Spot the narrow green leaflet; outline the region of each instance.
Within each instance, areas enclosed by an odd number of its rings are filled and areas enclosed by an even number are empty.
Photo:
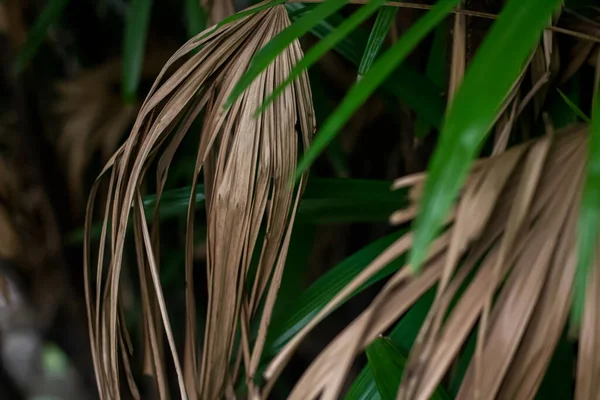
[[[389,76],[381,87],[382,90],[400,99],[415,111],[417,115],[434,127],[439,128],[445,111],[445,103],[441,97],[442,87],[438,87],[417,70],[408,64],[400,64]],[[360,64],[369,35],[359,26],[355,31],[351,32],[332,49],[358,68]],[[344,21],[344,17],[337,13],[326,19],[321,21],[310,30],[311,34],[322,39],[331,33]],[[286,7],[291,16],[309,6],[298,3],[287,3]]]
[[[578,260],[574,286],[572,311],[571,316],[572,328],[578,330],[581,322],[585,301],[586,285],[589,274],[589,268],[594,260],[598,243],[598,229],[600,222],[600,102],[596,93],[594,102],[588,147],[588,156],[585,182],[580,209],[577,229],[578,237]]]
[[[344,400],[382,400],[374,380],[370,366],[367,364],[362,370],[351,386],[346,395]]]
[[[366,353],[371,370],[377,387],[382,400],[395,400],[403,371],[408,358],[397,348],[389,338],[381,337],[374,340],[366,349]]]
[[[414,240],[410,258],[410,265],[415,271],[419,270],[426,255],[431,242],[438,233],[477,153],[490,129],[493,122],[513,83],[517,78],[533,48],[537,43],[555,8],[560,4],[560,0],[532,0],[525,2],[518,0],[509,0],[496,21],[479,49],[449,110],[436,149],[429,167],[420,209],[414,224]]]
[[[273,101],[277,97],[284,91],[286,87],[302,74],[304,70],[308,69],[313,65],[351,32],[372,15],[384,4],[386,0],[371,0],[369,3],[363,6],[357,11],[347,18],[333,31],[308,50],[304,57],[293,67],[288,76],[281,84],[276,87],[259,108],[256,112],[259,116]]]
[[[305,154],[298,166],[294,177],[297,181],[301,176],[317,158],[354,113],[408,55],[418,44],[453,8],[461,0],[441,0],[425,16],[418,20],[406,34],[377,60],[367,75],[359,82],[353,86],[338,108],[327,120],[316,137],[311,147]]]
[[[37,51],[46,38],[49,27],[58,21],[69,0],[49,0],[46,6],[43,10],[28,34],[27,39],[23,47],[17,56],[14,68],[17,73],[21,73],[28,65],[34,57]]]
[[[562,91],[558,88],[557,90],[561,97],[570,109],[580,118],[584,121],[590,124],[591,120],[591,119]]]
[[[391,7],[387,6],[380,9],[370,34],[369,39],[361,60],[358,71],[358,77],[359,79],[368,72],[379,53],[391,27],[394,21],[397,10],[397,7]]]
[[[206,27],[207,23],[207,14],[201,5],[199,0],[185,0],[185,16],[186,26],[188,37],[192,37],[203,31]]]
[[[374,259],[385,249],[406,231],[399,231],[384,237],[370,244],[346,259],[323,275],[297,298],[294,305],[280,314],[274,314],[265,346],[265,357],[270,357],[275,354],[301,329],[345,286],[355,277]],[[354,296],[373,284],[398,270],[404,263],[404,257],[399,257],[374,276],[361,287],[350,297]]]
[[[151,14],[152,0],[132,0],[128,7],[125,24],[125,33],[123,49],[123,79],[122,94],[125,102],[130,103],[135,102],[138,87],[141,79],[141,74],[143,66],[147,33]]]
[[[294,41],[305,34],[318,23],[340,9],[346,4],[348,0],[327,0],[305,14],[296,21],[281,32],[257,53],[253,58],[248,69],[236,84],[226,103],[226,107],[229,107],[251,84],[268,65],[285,49]]]

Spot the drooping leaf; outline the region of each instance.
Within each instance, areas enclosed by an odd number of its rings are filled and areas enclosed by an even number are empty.
[[[361,81],[354,85],[335,112],[328,118],[315,138],[312,146],[300,161],[295,174],[295,180],[299,179],[302,174],[317,158],[354,113],[381,84],[431,30],[449,13],[460,0],[442,0],[435,5],[433,9],[415,23],[407,33],[393,46],[378,59],[369,72]]]
[[[317,24],[340,9],[346,4],[348,0],[326,0],[318,6],[301,17],[275,37],[254,56],[250,65],[245,73],[238,81],[234,87],[226,103],[226,107],[229,107],[252,83],[267,67],[285,49],[295,40],[301,37]]]
[[[358,69],[358,77],[360,78],[368,72],[379,53],[391,27],[394,21],[397,10],[397,8],[387,6],[380,9],[371,31],[369,38]]]
[[[553,11],[560,2],[556,0],[536,0],[524,3],[516,0],[509,0],[478,51],[448,112],[440,138],[430,165],[419,213],[414,224],[415,236],[410,258],[410,265],[415,271],[419,270],[427,252],[429,245],[438,232],[475,157],[513,83],[518,77],[527,59],[537,42]]]
[[[600,102],[596,93],[595,95],[588,147],[588,153],[585,182],[582,197],[577,228],[578,258],[576,274],[574,284],[571,320],[572,327],[577,330],[580,326],[586,299],[586,289],[590,266],[594,262],[598,241],[598,230],[600,222]]]
[[[123,75],[122,92],[125,102],[130,103],[135,102],[138,87],[141,79],[141,74],[143,65],[147,33],[150,19],[152,4],[152,0],[132,0],[127,11],[125,26],[125,35],[123,43]]]
[[[28,65],[34,57],[40,46],[46,38],[49,27],[58,21],[63,11],[69,2],[69,0],[49,0],[47,5],[43,10],[28,34],[27,39],[23,47],[19,52],[16,58],[15,67],[14,66],[16,73],[21,73]]]

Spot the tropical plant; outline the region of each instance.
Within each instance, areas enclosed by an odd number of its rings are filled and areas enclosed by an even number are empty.
[[[238,2],[187,0],[181,4],[189,40],[173,53],[157,75],[145,53],[155,4],[150,0],[131,0],[125,14],[122,58],[61,85],[63,128],[57,139],[74,199],[87,187],[83,172],[98,147],[107,161],[90,190],[84,229],[71,234],[71,244],[83,241],[85,294],[93,368],[100,398],[283,398],[296,399],[597,398],[600,372],[600,264],[596,257],[600,216],[600,103],[596,102],[600,70],[600,12],[589,3],[549,0],[475,2],[442,0],[429,4],[367,0],[265,0],[233,14]],[[14,67],[19,72],[29,67],[49,28],[69,6],[65,0],[51,0],[29,33]],[[339,249],[355,228],[361,244],[330,262],[319,244]],[[361,177],[356,167],[384,159],[386,175]],[[120,80],[120,96],[98,84],[103,79]],[[384,130],[372,127],[372,113],[391,121]],[[384,152],[388,138],[398,155]],[[76,139],[80,130],[88,131],[83,141]],[[317,347],[304,357],[308,342]],[[324,225],[339,225],[329,235]],[[141,82],[151,77],[149,91]]]

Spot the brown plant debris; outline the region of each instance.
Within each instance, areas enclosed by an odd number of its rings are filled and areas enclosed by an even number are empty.
[[[432,246],[428,260],[420,274],[412,275],[407,265],[397,272],[365,311],[327,346],[308,368],[293,390],[290,399],[338,399],[342,384],[355,357],[374,339],[390,327],[428,289],[437,285],[436,298],[412,350],[399,388],[398,399],[429,399],[448,371],[470,334],[479,330],[478,349],[469,366],[458,395],[458,399],[530,399],[534,398],[568,318],[577,253],[575,235],[586,157],[588,130],[585,125],[573,125],[539,139],[522,144],[498,155],[475,163],[457,204],[448,217],[448,227]],[[600,291],[600,264],[598,260],[591,270],[580,340],[576,396],[578,400],[596,399],[600,354],[596,341],[600,318],[597,304]],[[409,248],[412,239],[409,233],[390,246],[315,317],[307,327],[299,332],[270,364],[266,370],[267,386],[271,386],[300,342],[315,325],[346,296],[395,258]],[[399,179],[393,187],[411,187],[411,199],[418,204],[425,173]],[[404,222],[414,216],[416,207],[412,206],[406,211],[395,215],[393,221]],[[455,305],[451,305],[460,287],[467,285]]]
[[[89,233],[99,179],[92,189],[86,217],[85,275],[90,337],[99,392],[102,399],[121,398],[120,371],[124,373],[134,397],[139,397],[129,361],[127,329],[123,323],[119,286],[127,224],[132,213],[142,300],[144,339],[144,374],[153,380],[159,399],[168,398],[167,382],[161,342],[165,333],[176,371],[181,398],[215,399],[232,392],[242,361],[251,397],[259,394],[251,379],[256,373],[283,270],[295,212],[306,177],[302,178],[298,189],[291,188],[288,180],[296,164],[298,153],[309,146],[314,130],[314,114],[307,76],[303,74],[259,117],[254,116],[255,111],[273,89],[286,78],[290,69],[303,55],[297,40],[276,59],[229,109],[224,110],[224,104],[234,85],[248,66],[252,56],[290,23],[284,6],[275,6],[198,35],[177,51],[165,65],[141,107],[129,138],[110,160],[101,175],[110,179],[101,240],[94,255],[96,267],[92,278]],[[160,200],[172,159],[192,123],[199,116],[203,121],[188,211],[185,268],[187,315],[183,364],[179,361],[158,276],[160,266],[158,205],[150,228],[144,216],[141,188],[147,170],[157,164],[157,205]],[[198,175],[203,170],[206,199],[208,307],[203,346],[196,344],[195,297],[193,289],[194,203]],[[247,329],[253,321],[259,322],[258,337],[251,343]],[[256,272],[249,273],[252,251],[258,251],[260,256]],[[234,349],[234,336],[239,327],[242,333],[240,346]],[[258,241],[260,229],[265,231],[264,241]]]
[[[85,206],[84,174],[95,153],[99,151],[101,160],[104,164],[119,146],[126,131],[133,123],[140,104],[125,104],[120,94],[120,83],[122,64],[120,59],[112,59],[97,67],[84,70],[73,79],[62,81],[56,85],[58,100],[53,110],[61,119],[61,132],[54,140],[58,156],[65,170],[72,205],[78,212]],[[155,77],[168,57],[164,50],[153,50],[146,58],[143,70],[143,78]]]

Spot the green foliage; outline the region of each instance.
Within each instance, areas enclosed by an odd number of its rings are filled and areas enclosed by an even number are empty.
[[[366,74],[370,69],[381,49],[384,41],[395,19],[397,11],[397,7],[382,7],[379,11],[370,34],[362,59],[358,69],[358,74],[359,78]]]
[[[198,0],[185,0],[185,15],[186,27],[189,38],[198,34],[205,29],[207,24],[208,16],[206,12],[203,8]]]
[[[458,0],[440,0],[435,7],[413,25],[409,31],[395,44],[386,52],[379,59],[373,66],[367,75],[351,89],[335,112],[329,117],[320,130],[310,148],[299,163],[295,173],[296,181],[305,172],[342,128],[352,115],[385,80],[393,71],[397,65],[401,63],[418,44],[452,9],[458,2]]]
[[[440,127],[445,107],[445,105],[440,95],[443,89],[437,86],[429,79],[408,64],[399,64],[381,86],[381,90],[401,100],[414,110],[418,116],[435,128]],[[362,60],[370,35],[359,26],[334,46],[332,49],[358,68]],[[311,29],[310,33],[321,39],[333,32],[344,21],[344,17],[336,13],[330,17],[321,21]],[[297,13],[311,7],[298,3],[290,3],[285,6],[292,13]],[[297,17],[290,15],[291,20]]]
[[[428,177],[426,181],[420,210],[414,224],[414,240],[410,257],[410,265],[415,271],[419,270],[426,256],[430,243],[438,233],[445,218],[466,176],[470,166],[490,129],[493,122],[501,106],[525,64],[555,8],[561,3],[557,0],[534,0],[523,3],[517,0],[509,0],[479,49],[448,112],[440,138],[428,170]]]
[[[280,349],[301,329],[346,285],[350,282],[372,261],[386,248],[405,232],[401,231],[389,235],[376,241],[365,247],[346,259],[323,275],[297,298],[294,305],[280,314],[274,315],[265,347],[265,356],[272,356]],[[404,264],[404,258],[400,257],[388,265],[359,288],[351,297],[356,295],[368,287],[395,272]]]
[[[579,118],[588,123],[590,123],[591,119],[562,91],[559,89],[556,90],[567,105]]]
[[[302,199],[298,207],[296,221],[300,223],[322,224],[327,223],[387,221],[392,212],[406,205],[406,193],[402,191],[390,191],[391,182],[372,180],[342,179],[322,179],[316,178],[309,180]],[[160,216],[162,220],[186,213],[190,196],[190,186],[177,189],[167,190],[161,195],[160,210]],[[149,195],[144,197],[144,205],[147,217],[152,217],[156,203],[156,195]],[[83,241],[83,230],[79,229],[71,233],[68,238],[68,243],[77,243]],[[204,185],[198,185],[196,195],[196,207],[204,207]],[[96,238],[100,236],[101,224],[97,224],[92,228],[91,237]]]
[[[14,68],[16,73],[21,73],[33,59],[39,48],[46,38],[49,27],[57,22],[61,16],[65,8],[69,2],[69,0],[49,0],[48,3],[29,32],[27,39],[23,47],[17,56]]]
[[[152,4],[152,0],[132,0],[127,11],[125,27],[125,34],[123,44],[123,74],[122,93],[125,102],[130,103],[136,101],[137,90],[140,82],[144,59],[146,40],[148,28],[150,20]]]
[[[597,93],[593,108],[589,145],[585,183],[581,203],[577,228],[578,246],[578,260],[574,286],[574,293],[571,318],[571,322],[574,329],[578,329],[581,323],[585,301],[586,286],[589,275],[589,267],[595,259],[598,242],[598,229],[600,222],[600,104]]]

